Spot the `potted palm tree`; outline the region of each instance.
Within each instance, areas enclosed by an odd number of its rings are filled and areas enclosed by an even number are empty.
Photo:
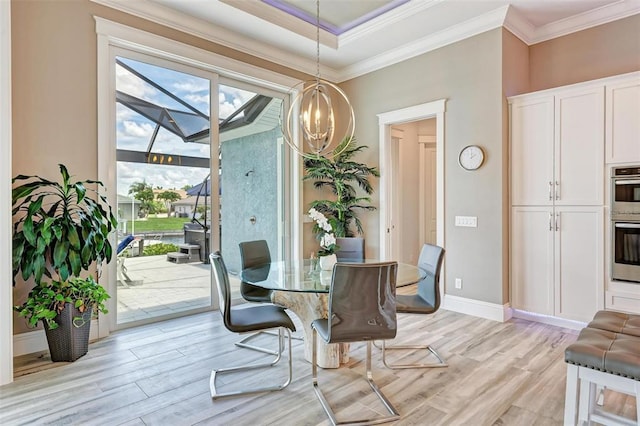
[[[358,215],[359,211],[372,211],[376,208],[370,204],[370,196],[373,192],[373,187],[369,181],[370,177],[380,177],[379,171],[374,167],[370,167],[365,164],[354,161],[353,157],[368,146],[364,145],[358,146],[352,138],[345,138],[335,149],[331,157],[309,155],[304,157],[304,166],[306,173],[302,180],[312,180],[315,189],[329,189],[336,199],[314,200],[310,206],[328,218],[334,227],[333,232],[337,238],[355,237],[357,232],[361,236],[364,232]],[[356,186],[365,192],[367,196],[357,196]]]
[[[60,163],[61,183],[34,176],[19,175],[13,179],[13,183],[26,181],[12,189],[13,215],[16,220],[13,229],[13,285],[18,277],[25,281],[33,278],[35,285],[24,302],[14,309],[22,316],[26,318],[30,326],[35,326],[42,320],[53,361],[73,361],[87,353],[91,315],[106,311],[104,303],[109,296],[103,287],[96,282],[102,263],[110,260],[113,252],[108,236],[117,226],[117,220],[103,195],[98,194],[98,189],[104,185],[97,180],[72,181],[66,167]]]

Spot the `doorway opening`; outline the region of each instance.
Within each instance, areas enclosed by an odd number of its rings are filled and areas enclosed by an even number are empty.
[[[390,259],[415,264],[422,244],[430,243],[444,247],[444,136],[445,98],[436,101],[379,114],[380,152],[380,188],[381,192],[380,221],[380,259]],[[445,285],[443,266],[441,285]]]

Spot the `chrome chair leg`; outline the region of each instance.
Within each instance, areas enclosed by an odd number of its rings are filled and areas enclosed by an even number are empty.
[[[424,368],[435,368],[448,367],[448,365],[440,355],[429,345],[412,345],[390,346],[386,346],[385,341],[382,341],[382,357],[383,363],[387,368],[394,369]],[[406,350],[409,349],[426,349],[437,358],[438,362],[436,363],[409,363],[405,364],[395,363],[394,364],[387,362],[386,355],[386,350]]]
[[[250,334],[242,339],[235,343],[236,346],[276,356],[278,354],[278,350],[270,349],[248,343],[252,339],[257,337],[261,334],[266,334],[276,336],[278,336],[278,332],[270,330],[266,331],[261,331],[254,333]],[[291,340],[304,340],[301,336],[291,335]],[[284,342],[280,341],[281,346],[279,350],[282,351],[284,350],[283,343]]]
[[[216,369],[212,370],[210,381],[210,389],[212,399],[222,398],[223,397],[243,395],[265,392],[282,390],[290,384],[292,380],[292,358],[291,335],[291,331],[282,327],[278,329],[278,344],[279,350],[275,353],[276,357],[271,361],[263,363],[224,368]],[[288,364],[288,377],[286,381],[280,385],[259,387],[222,393],[218,392],[215,382],[218,375],[224,373],[229,373],[269,367],[276,365],[281,360],[284,346],[284,330],[288,335],[288,355],[289,359]]]
[[[354,420],[339,422],[336,417],[330,405],[327,401],[323,393],[318,384],[317,353],[317,332],[313,328],[312,339],[312,381],[314,390],[325,412],[329,418],[333,426],[342,425],[370,425],[390,422],[399,420],[401,417],[399,413],[379,388],[373,379],[371,368],[371,341],[367,341],[367,348],[365,365],[366,371],[366,379],[372,390],[378,397],[388,411],[390,415],[388,416],[370,419]]]

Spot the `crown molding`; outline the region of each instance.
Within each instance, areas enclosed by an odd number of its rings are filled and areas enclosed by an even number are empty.
[[[534,33],[529,45],[538,43],[604,24],[620,19],[640,13],[640,0],[620,0],[620,1],[564,19],[553,22],[535,29]]]
[[[503,26],[528,45],[537,43],[640,13],[640,0],[621,0],[612,4],[537,28],[511,6],[506,5],[485,14],[396,48],[339,69],[321,64],[321,74],[324,79],[338,83],[375,71],[495,28]],[[97,3],[200,38],[285,67],[311,75],[316,74],[316,62],[257,40],[220,27],[214,26],[204,20],[185,15],[157,3],[144,0],[90,0]],[[385,26],[395,24],[404,18],[441,3],[446,0],[426,0],[407,3],[367,23],[349,31],[337,38],[337,45],[345,45],[364,37]],[[302,21],[289,29],[305,36],[311,27],[315,33],[315,26]],[[257,2],[230,0],[220,0],[229,5],[243,4],[242,10]],[[321,43],[331,47],[330,33],[321,29]]]
[[[170,28],[180,31],[265,60],[311,75],[315,75],[316,69],[316,62],[296,55],[285,52],[272,46],[225,29],[214,26],[203,20],[182,14],[159,4],[145,0],[130,1],[126,0],[90,0],[93,2],[149,21]],[[321,70],[323,78],[334,82],[338,73],[332,68],[323,66]]]
[[[532,40],[534,36],[536,28],[519,12],[513,7],[509,6],[503,26],[526,44],[528,45],[532,44]]]
[[[339,83],[383,68],[456,42],[499,27],[503,25],[509,6],[504,6],[490,12],[466,21],[460,24],[419,39],[414,42],[344,68],[338,75]]]
[[[317,30],[316,26],[289,14],[277,8],[260,1],[232,0],[218,0],[221,2],[260,18],[266,21],[284,28],[311,40],[316,41]],[[320,29],[320,43],[333,49],[337,49],[339,44],[339,37],[321,28]]]
[[[338,37],[338,45],[342,46],[364,37],[373,32],[380,31],[380,29],[394,24],[445,1],[446,0],[424,0],[417,2],[408,2],[394,9],[346,32]]]

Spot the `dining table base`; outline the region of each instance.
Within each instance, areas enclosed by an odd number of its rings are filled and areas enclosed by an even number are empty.
[[[271,297],[273,303],[289,309],[296,314],[303,324],[304,341],[305,351],[305,359],[311,363],[312,347],[312,333],[311,322],[319,318],[327,318],[328,314],[328,293],[315,293],[282,291],[274,290]],[[322,368],[337,368],[341,365],[349,361],[349,343],[331,344],[326,344],[322,339],[318,339],[317,358],[317,365]]]

